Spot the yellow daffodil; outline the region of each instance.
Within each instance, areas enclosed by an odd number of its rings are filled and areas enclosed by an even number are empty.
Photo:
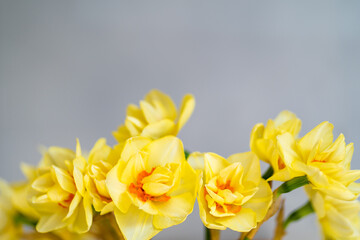
[[[5,181],[1,180],[0,181],[0,239],[8,240],[12,240],[19,239],[21,235],[21,230],[20,226],[16,226],[15,221],[15,216],[17,213],[15,209],[12,204],[11,199],[13,193],[11,188]]]
[[[298,174],[306,175],[311,183],[313,188],[317,189],[336,198],[346,200],[353,200],[359,195],[360,191],[359,183],[353,182],[360,178],[360,170],[350,170],[350,164],[353,152],[353,143],[346,145],[344,137],[341,133],[333,143],[333,125],[328,122],[323,122],[297,141],[294,138],[291,134],[286,133],[278,137],[278,147],[281,157],[289,168]]]
[[[124,145],[122,144],[117,145],[113,148],[112,148],[106,144],[106,140],[103,138],[98,140],[90,152],[88,160],[87,171],[85,178],[85,182],[86,188],[90,194],[92,199],[93,205],[95,210],[104,214],[113,211],[113,203],[108,192],[105,181],[108,173],[114,166],[120,158],[120,154]]]
[[[317,215],[317,217],[321,225],[324,237],[324,239],[331,240],[356,240],[360,239],[360,204],[358,200],[347,201],[334,198],[330,196],[314,190],[309,186],[305,188],[311,200],[312,205]]]
[[[253,152],[233,154],[227,160],[220,156],[213,153],[204,153],[204,171],[199,190],[198,199],[201,218],[206,228],[223,230],[227,228],[240,232],[247,232],[256,227],[258,222],[263,220],[272,202],[272,191],[268,183],[261,178],[260,165],[259,160]],[[199,161],[198,153],[196,157]]]
[[[288,168],[283,160],[280,156],[277,150],[277,136],[282,135],[280,134],[289,133],[296,138],[301,128],[301,120],[296,117],[296,115],[288,111],[283,111],[273,120],[269,119],[266,126],[261,123],[255,125],[251,133],[250,140],[250,147],[253,152],[262,160],[270,164],[274,171],[274,176],[270,179],[282,181],[286,181],[296,176],[297,175]]]
[[[66,227],[70,232],[83,233],[88,231],[92,223],[92,209],[90,196],[85,189],[84,179],[84,175],[86,168],[86,161],[82,155],[79,142],[77,142],[76,153],[68,149],[56,147],[50,147],[48,151],[43,158],[38,171],[40,175],[32,182],[32,187],[35,191],[32,201],[32,205],[40,213],[40,218],[35,229],[39,232],[47,232],[61,229]]]
[[[172,136],[168,136],[155,140],[144,137],[136,137],[128,139],[121,154],[120,160],[117,164],[108,174],[106,182],[109,193],[116,207],[114,211],[117,223],[126,240],[136,240],[149,239],[158,233],[163,229],[183,222],[192,211],[196,196],[198,177],[196,173],[185,160],[184,151],[182,143],[178,138]]]
[[[127,114],[124,125],[119,126],[118,130],[112,133],[119,142],[122,142],[131,137],[138,136],[145,136],[153,139],[157,139],[167,135],[177,135],[177,134],[190,117],[195,107],[195,101],[192,95],[189,94],[184,96],[181,106],[178,112],[175,105],[169,96],[157,90],[152,90],[146,95],[144,100],[140,101],[140,107],[133,104],[130,104],[127,109]]]

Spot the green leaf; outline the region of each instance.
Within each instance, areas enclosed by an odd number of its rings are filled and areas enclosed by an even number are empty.
[[[305,185],[309,184],[309,181],[306,176],[299,176],[301,177],[296,177],[290,180],[285,182],[281,185],[279,187],[276,191],[276,193],[274,193],[276,197],[279,197],[281,194],[290,192],[296,189]]]
[[[297,221],[306,216],[314,212],[314,210],[310,201],[304,205],[291,213],[288,218],[284,221],[283,225],[284,229],[291,223],[295,221]]]
[[[273,168],[270,166],[269,167],[266,171],[262,176],[263,179],[266,180],[272,176],[274,172]]]

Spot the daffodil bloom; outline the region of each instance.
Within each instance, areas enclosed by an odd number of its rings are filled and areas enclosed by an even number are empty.
[[[85,181],[86,189],[87,189],[92,199],[93,205],[95,210],[104,214],[113,211],[113,203],[108,192],[105,181],[108,173],[114,166],[120,158],[120,154],[123,148],[123,144],[119,144],[112,148],[106,144],[106,140],[104,138],[100,138],[96,143],[90,152],[88,160],[87,171],[86,170]]]
[[[278,147],[281,157],[289,168],[299,174],[306,175],[314,188],[324,193],[339,199],[348,200],[354,200],[360,194],[360,186],[355,181],[360,178],[360,170],[350,170],[350,165],[353,152],[353,143],[346,145],[344,137],[341,133],[333,143],[333,125],[328,122],[323,122],[316,127],[300,139],[297,142],[292,135],[286,133],[278,137]]]
[[[21,235],[21,227],[15,225],[14,218],[17,212],[16,211],[11,202],[12,190],[10,186],[4,181],[0,179],[0,239],[9,240],[19,239]]]
[[[36,229],[39,232],[48,232],[65,228],[72,232],[79,233],[83,233],[88,231],[92,223],[92,211],[91,200],[89,194],[85,189],[84,179],[84,175],[86,168],[86,161],[82,155],[79,142],[77,142],[76,153],[68,149],[56,147],[50,147],[43,159],[38,170],[39,176],[32,182],[32,187],[35,191],[32,201],[33,207],[39,212],[40,216]]]
[[[144,137],[136,137],[128,139],[121,154],[121,158],[115,167],[109,172],[106,180],[106,184],[110,195],[116,207],[114,211],[117,223],[126,240],[145,239],[150,239],[163,229],[183,222],[192,211],[196,196],[198,177],[196,173],[185,160],[184,151],[182,143],[179,139],[173,136],[167,136],[156,140]]]
[[[227,160],[220,156],[213,153],[204,153],[204,168],[203,177],[201,181],[198,196],[198,200],[200,212],[200,216],[206,228],[223,230],[227,228],[240,232],[247,232],[256,227],[258,223],[263,220],[272,202],[272,191],[268,183],[261,178],[260,165],[259,160],[254,153],[248,152],[231,155]]]
[[[312,205],[317,215],[318,220],[321,225],[324,239],[331,240],[356,240],[360,239],[360,204],[358,200],[347,201],[334,198],[330,196],[314,190],[309,186],[305,187],[305,188],[311,200]]]
[[[177,134],[190,117],[195,107],[195,101],[193,96],[189,94],[184,96],[179,112],[174,103],[169,96],[157,90],[152,90],[146,95],[144,100],[140,101],[140,107],[133,104],[130,104],[127,109],[127,114],[124,125],[119,126],[118,130],[112,133],[119,142],[122,142],[131,137],[138,136],[145,136],[153,139],[157,139],[168,135],[172,135],[176,136]]]
[[[269,119],[266,126],[261,123],[255,125],[251,133],[250,140],[250,147],[253,152],[262,160],[270,164],[274,170],[274,176],[268,180],[273,180],[286,181],[298,175],[289,169],[286,164],[281,157],[277,149],[277,136],[282,135],[280,134],[289,133],[296,138],[301,128],[301,120],[296,117],[296,115],[288,111],[283,111],[273,120]]]

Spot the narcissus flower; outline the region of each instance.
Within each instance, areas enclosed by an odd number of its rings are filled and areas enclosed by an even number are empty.
[[[288,167],[299,174],[306,175],[315,189],[339,199],[348,200],[354,200],[360,192],[359,184],[354,182],[360,178],[360,170],[350,170],[350,165],[353,152],[353,143],[346,145],[344,136],[341,133],[338,138],[333,142],[333,125],[328,122],[323,122],[316,127],[300,139],[297,142],[292,135],[286,133],[278,137],[278,147],[280,155]]]
[[[280,134],[289,133],[296,138],[301,128],[301,120],[296,117],[296,115],[288,111],[283,111],[273,120],[269,119],[266,126],[261,123],[255,125],[251,133],[250,140],[250,147],[253,152],[262,160],[270,164],[274,170],[274,176],[270,179],[282,181],[286,181],[292,178],[298,176],[288,168],[283,160],[280,156],[277,150],[277,136],[282,135]]]
[[[92,223],[92,211],[91,200],[88,192],[86,191],[84,181],[84,175],[86,168],[86,159],[82,156],[79,142],[77,142],[76,153],[68,149],[56,147],[50,147],[44,157],[38,170],[39,176],[33,181],[32,186],[36,193],[32,198],[32,205],[40,214],[40,218],[36,227],[37,232],[47,232],[61,229],[66,227],[70,232],[83,233],[88,231]]]
[[[93,205],[95,210],[104,214],[113,211],[113,203],[108,192],[105,181],[108,173],[114,166],[120,158],[120,154],[123,148],[123,144],[119,144],[112,148],[106,144],[106,140],[104,138],[100,138],[96,143],[90,152],[88,159],[88,164],[86,168],[85,183],[87,189],[92,199]]]
[[[178,138],[172,136],[168,136],[155,140],[144,137],[136,137],[128,139],[124,147],[120,160],[117,164],[108,174],[106,182],[110,195],[116,207],[114,212],[119,227],[126,240],[145,239],[149,239],[158,233],[163,229],[183,222],[192,211],[196,196],[198,177],[196,173],[185,160],[184,151],[182,143]]]
[[[360,239],[360,204],[358,200],[346,201],[334,198],[330,196],[314,190],[309,186],[305,188],[311,200],[312,205],[317,215],[317,217],[321,225],[323,234],[325,239],[332,240],[356,240]]]
[[[11,188],[5,181],[1,180],[0,181],[0,239],[9,240],[20,239],[21,233],[21,227],[16,225],[14,221],[15,217],[17,213],[14,207],[11,202],[12,193],[12,189]]]
[[[193,96],[189,94],[184,96],[179,112],[174,103],[169,96],[157,90],[152,90],[146,95],[144,100],[140,101],[140,107],[133,104],[130,104],[127,109],[127,114],[124,125],[119,126],[118,130],[112,133],[119,142],[122,142],[131,137],[138,136],[143,136],[156,139],[169,135],[177,135],[177,134],[190,117],[195,107],[195,101]]]
[[[263,220],[272,202],[272,191],[268,183],[261,178],[260,165],[259,160],[254,153],[249,152],[231,155],[227,160],[220,156],[213,153],[208,153],[204,154],[204,171],[199,190],[198,199],[200,212],[200,216],[205,226],[209,228],[223,230],[227,228],[240,232],[247,232],[256,227],[258,222]]]

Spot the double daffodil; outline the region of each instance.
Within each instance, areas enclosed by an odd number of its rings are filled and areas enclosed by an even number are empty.
[[[313,188],[339,199],[348,200],[354,200],[360,194],[360,186],[355,181],[360,178],[360,170],[350,170],[350,165],[353,152],[353,143],[346,145],[344,136],[341,133],[338,138],[333,142],[333,125],[328,122],[323,122],[297,141],[292,135],[286,133],[278,137],[278,147],[280,155],[288,167],[299,174],[306,175],[310,181]]]
[[[169,96],[157,90],[152,90],[146,95],[144,100],[140,101],[140,107],[133,104],[130,104],[127,109],[127,114],[124,125],[119,126],[118,130],[113,132],[114,137],[121,143],[127,140],[128,138],[136,136],[143,136],[156,139],[169,135],[176,135],[188,120],[193,112],[195,105],[195,101],[193,96],[189,94],[184,96],[179,112],[174,103]]]
[[[227,160],[220,156],[213,153],[204,153],[203,158],[204,166],[203,177],[200,182],[200,186],[198,194],[198,200],[200,212],[200,216],[206,228],[223,230],[227,228],[240,232],[247,232],[256,227],[258,222],[263,220],[272,202],[272,191],[268,183],[261,178],[260,165],[259,160],[254,153],[249,152],[231,155]],[[194,162],[200,167],[201,164],[199,152],[189,156],[189,161]]]
[[[192,211],[196,196],[198,179],[198,175],[185,160],[184,151],[182,143],[178,138],[172,136],[168,136],[155,140],[144,137],[136,137],[128,139],[121,154],[121,158],[115,167],[109,172],[106,180],[106,184],[110,195],[116,207],[114,211],[117,223],[126,240],[145,239],[149,239],[164,229],[183,222]]]
[[[282,135],[280,134],[289,133],[296,138],[301,128],[301,120],[296,117],[296,115],[288,111],[283,111],[273,120],[269,119],[266,126],[261,123],[255,125],[251,133],[250,140],[250,147],[253,152],[262,160],[270,164],[274,171],[274,176],[269,180],[274,180],[285,181],[289,180],[294,177],[298,176],[295,172],[288,168],[286,164],[279,154],[277,147],[277,136]]]
[[[68,149],[57,147],[50,147],[44,156],[38,170],[38,175],[32,183],[32,187],[35,191],[32,201],[32,206],[39,212],[40,216],[36,229],[39,232],[48,232],[60,229],[65,228],[72,232],[83,233],[88,231],[92,223],[92,214],[91,198],[85,188],[84,180],[84,176],[87,164],[85,158],[82,156],[79,142],[77,142],[76,153]]]

